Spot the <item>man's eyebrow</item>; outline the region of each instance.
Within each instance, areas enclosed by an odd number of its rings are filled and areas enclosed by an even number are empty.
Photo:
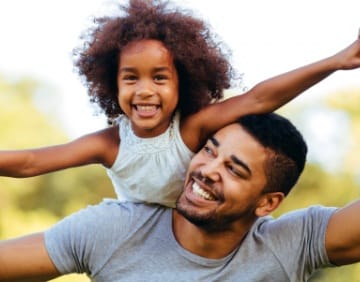
[[[234,163],[242,167],[251,175],[252,173],[248,165],[242,161],[234,155],[231,155],[231,158]],[[209,136],[209,141],[211,141],[215,147],[219,147],[220,145],[219,141],[213,136],[211,136],[210,138]]]
[[[233,162],[242,167],[249,173],[250,176],[252,173],[250,169],[247,164],[242,161],[235,156],[233,155],[231,155],[231,158]]]
[[[213,136],[212,136],[208,138],[210,139],[209,140],[212,142],[214,146],[219,147],[220,144],[217,139]]]

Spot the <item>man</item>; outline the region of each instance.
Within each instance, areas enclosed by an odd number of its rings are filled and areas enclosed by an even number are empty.
[[[285,119],[275,114],[244,117],[238,123],[227,126],[214,134],[194,157],[189,166],[183,191],[178,200],[176,209],[132,203],[121,203],[110,201],[88,208],[70,216],[46,232],[3,242],[0,246],[0,281],[43,281],[66,273],[85,272],[96,281],[302,281],[306,281],[314,271],[325,266],[349,264],[360,260],[360,201],[340,209],[322,207],[318,206],[289,213],[277,219],[270,218],[269,214],[276,209],[296,182],[304,167],[307,148],[299,132]]]

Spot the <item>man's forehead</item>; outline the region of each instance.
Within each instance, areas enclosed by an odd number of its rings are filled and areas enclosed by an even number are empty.
[[[223,140],[221,141],[225,142],[232,139],[233,140],[238,138],[244,135],[247,135],[253,139],[255,143],[256,141],[253,137],[249,135],[245,129],[238,123],[234,123],[229,125],[228,125],[220,129],[213,135],[213,139],[217,140],[215,142],[219,143],[218,145],[220,145],[220,140]]]
[[[250,134],[238,123],[234,123],[229,125],[228,125],[221,129],[216,132],[209,140],[217,147],[224,149],[229,150],[236,155],[236,152],[241,151],[242,148],[249,147],[263,151],[263,146]]]

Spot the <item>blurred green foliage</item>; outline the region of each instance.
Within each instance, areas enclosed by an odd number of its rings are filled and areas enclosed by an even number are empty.
[[[0,177],[0,239],[10,238],[46,229],[63,217],[90,204],[96,204],[104,198],[115,197],[112,186],[102,166],[91,165],[85,167],[69,169],[40,176],[23,179]],[[58,99],[56,92],[52,93],[52,89],[29,79],[23,79],[10,81],[5,81],[0,78],[0,129],[1,133],[0,150],[15,149],[22,149],[45,146],[63,143],[69,141],[62,128],[60,122],[55,115],[49,115],[58,105]],[[53,280],[60,281],[89,281],[88,277],[81,275],[71,275]],[[33,97],[39,100],[46,100],[46,104],[49,108],[46,115],[35,106]]]
[[[360,194],[359,162],[360,156],[360,112],[358,108],[358,104],[360,99],[360,89],[345,89],[340,92],[329,93],[323,102],[325,106],[332,110],[343,111],[348,115],[350,122],[349,136],[343,136],[344,142],[348,137],[351,141],[342,162],[339,167],[335,172],[328,172],[318,164],[308,162],[300,179],[289,195],[274,214],[274,216],[278,216],[288,211],[319,204],[327,206],[341,207],[359,198]],[[347,281],[355,282],[360,281],[360,263],[357,264],[321,270],[314,275],[311,280],[313,282],[340,282]],[[311,107],[311,101],[307,104],[293,106],[291,103],[283,109],[283,114],[293,120],[297,121],[296,124],[300,130],[302,126],[300,121],[305,108]],[[313,145],[308,142],[308,147]],[[337,150],[336,145],[332,150]],[[342,125],[334,125],[334,127]],[[316,149],[321,150],[321,148]]]
[[[103,167],[94,165],[62,171],[25,179],[0,178],[0,239],[5,239],[45,229],[63,217],[88,205],[97,203],[106,197],[114,197],[112,186],[106,175]],[[319,165],[308,163],[302,177],[288,197],[273,216],[277,216],[287,211],[315,204],[321,204],[331,206],[341,206],[359,197],[360,186],[357,172],[356,159],[360,157],[360,146],[358,146],[360,137],[360,112],[357,108],[360,91],[349,90],[342,93],[333,93],[325,103],[329,107],[346,111],[351,118],[351,135],[353,147],[349,149],[341,171],[334,173],[327,172]],[[43,85],[28,79],[22,79],[10,82],[0,78],[0,126],[1,134],[0,149],[19,149],[51,145],[69,141],[55,115],[44,114],[35,106],[33,97]],[[314,282],[329,281],[360,281],[360,264],[320,271],[310,280]],[[36,98],[45,100],[49,107],[56,107],[55,99],[56,93],[51,94],[51,89],[45,90],[46,95]],[[52,281],[90,281],[85,275],[69,275]],[[285,115],[296,118],[296,113],[302,109],[293,110],[287,107]]]

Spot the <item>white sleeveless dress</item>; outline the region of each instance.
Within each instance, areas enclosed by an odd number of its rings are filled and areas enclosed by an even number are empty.
[[[120,140],[119,152],[113,165],[107,172],[114,186],[115,191],[119,200],[124,201],[155,203],[171,207],[174,207],[176,199],[183,187],[183,183],[188,165],[194,153],[185,145],[181,137],[179,128],[180,116],[177,112],[168,129],[161,135],[151,138],[142,138],[138,137],[133,133],[129,119],[125,115],[121,116],[118,120]]]

